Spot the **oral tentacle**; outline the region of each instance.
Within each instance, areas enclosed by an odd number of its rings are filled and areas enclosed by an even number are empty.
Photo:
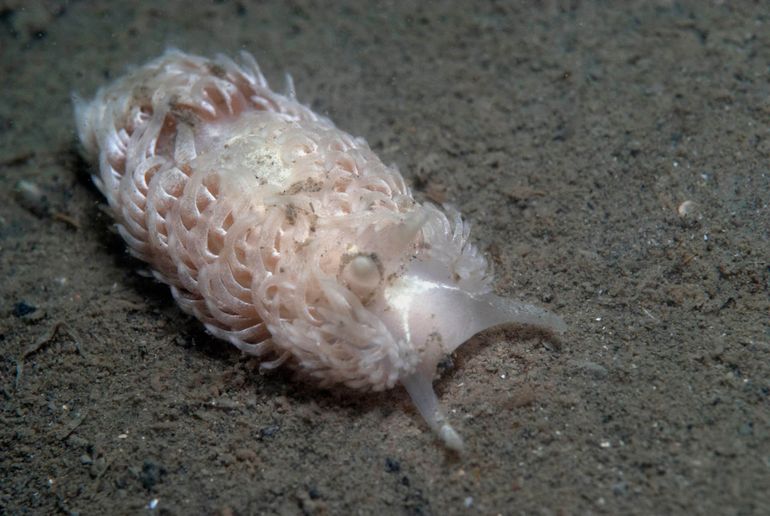
[[[401,380],[416,407],[428,425],[447,447],[458,452],[462,451],[464,447],[463,440],[450,424],[443,412],[432,385],[433,368],[421,367],[414,373]]]

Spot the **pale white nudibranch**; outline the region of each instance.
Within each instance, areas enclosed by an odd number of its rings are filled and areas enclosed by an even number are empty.
[[[486,259],[469,242],[469,227],[455,210],[416,203],[400,172],[382,163],[362,138],[353,137],[297,100],[290,79],[286,96],[271,90],[252,56],[243,53],[239,64],[224,56],[209,59],[172,50],[101,89],[91,101],[75,101],[75,118],[85,155],[98,167],[93,180],[109,202],[119,230],[133,255],[148,263],[157,279],[167,284],[182,309],[198,318],[210,333],[263,360],[266,369],[284,364],[321,386],[341,385],[360,390],[384,390],[403,383],[428,425],[450,449],[462,450],[462,441],[441,410],[432,383],[438,361],[481,330],[507,323],[534,325],[559,334],[565,328],[561,319],[545,310],[493,295]]]

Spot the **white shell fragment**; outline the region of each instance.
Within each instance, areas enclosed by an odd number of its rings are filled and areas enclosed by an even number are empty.
[[[243,53],[240,65],[222,55],[212,60],[172,50],[99,91],[90,103],[75,99],[76,126],[87,157],[100,167],[93,179],[108,202],[131,253],[148,263],[157,279],[169,285],[182,309],[200,319],[209,331],[247,353],[263,357],[262,367],[271,368],[284,363],[323,386],[342,384],[355,389],[383,390],[403,383],[428,424],[450,449],[462,449],[462,441],[443,414],[431,384],[438,361],[480,330],[506,323],[532,324],[559,333],[566,327],[560,318],[541,309],[493,295],[486,261],[468,241],[469,228],[457,212],[416,203],[396,168],[385,166],[362,139],[353,137],[296,100],[291,79],[286,96],[271,91],[252,56]]]

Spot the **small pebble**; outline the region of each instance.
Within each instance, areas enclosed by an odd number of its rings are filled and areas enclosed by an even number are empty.
[[[12,314],[17,317],[22,317],[34,312],[38,309],[33,305],[27,303],[23,301],[15,303]]]
[[[691,217],[695,214],[697,206],[693,201],[688,200],[681,203],[677,209],[677,212],[680,217],[685,218]]]
[[[390,473],[396,473],[400,471],[400,465],[399,461],[390,458],[386,458],[385,463],[386,471]]]
[[[260,438],[268,438],[272,437],[279,431],[280,427],[277,425],[270,425],[260,429],[259,434],[260,432]]]
[[[621,496],[627,494],[628,490],[628,486],[627,482],[623,481],[622,481],[612,485],[612,490],[614,495],[619,496]]]
[[[37,184],[24,180],[20,180],[16,185],[16,191],[19,204],[26,209],[38,216],[44,216],[48,214],[49,210],[49,206],[46,194],[42,190]]]

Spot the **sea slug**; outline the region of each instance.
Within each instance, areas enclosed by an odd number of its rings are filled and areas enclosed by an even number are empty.
[[[444,416],[431,384],[438,361],[480,330],[505,323],[530,324],[561,333],[565,326],[561,319],[545,310],[493,295],[486,260],[468,240],[469,227],[455,210],[416,202],[396,167],[384,165],[363,140],[337,129],[331,121],[297,101],[290,77],[287,94],[272,92],[252,55],[243,53],[239,64],[224,56],[209,59],[171,50],[100,90],[89,103],[75,97],[75,117],[85,156],[99,166],[93,180],[106,199],[132,255],[148,263],[157,279],[168,285],[182,309],[198,318],[212,334],[263,360],[262,367],[272,368],[284,363],[321,386],[341,384],[354,389],[383,390],[402,383],[432,430],[452,449],[462,449],[462,440]]]

